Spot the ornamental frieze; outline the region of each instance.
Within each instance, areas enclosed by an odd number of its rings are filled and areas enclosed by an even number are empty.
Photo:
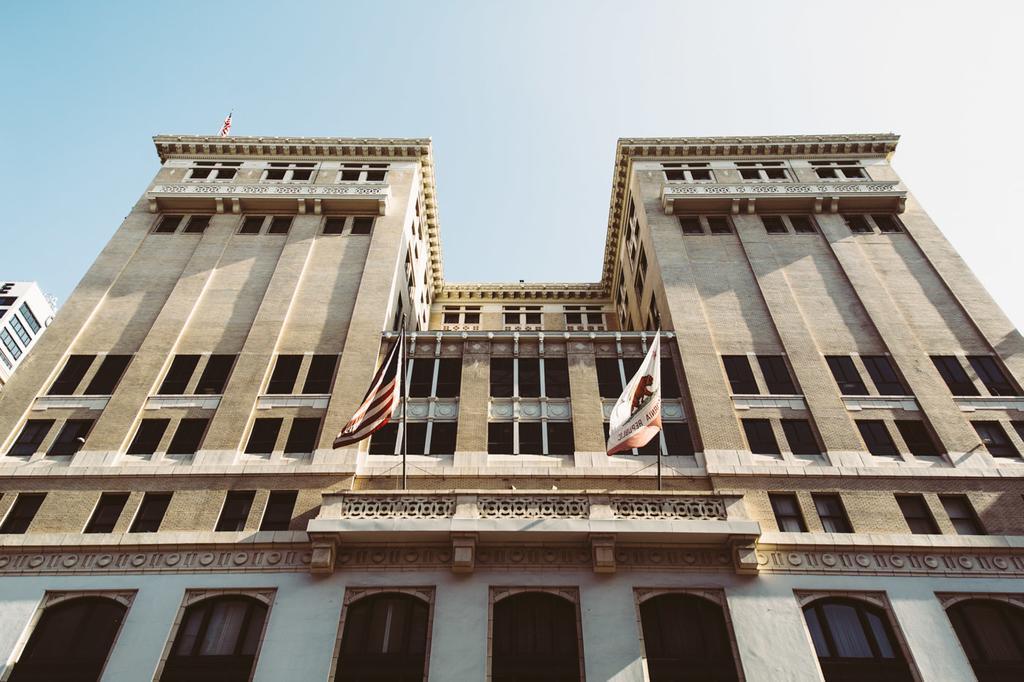
[[[308,545],[289,548],[260,548],[222,547],[206,549],[157,549],[105,548],[100,551],[87,550],[77,551],[53,551],[47,550],[3,551],[0,555],[0,575],[102,574],[110,573],[215,572],[285,572],[308,571],[312,553]]]
[[[758,573],[861,574],[903,576],[933,575],[938,576],[985,577],[1024,577],[1024,551],[1013,551],[926,550],[860,551],[826,550],[759,546],[756,551]]]

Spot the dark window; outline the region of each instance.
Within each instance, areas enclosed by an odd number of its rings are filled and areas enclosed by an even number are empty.
[[[83,446],[95,420],[87,419],[71,419],[66,421],[47,453],[48,456],[65,456],[74,455]]]
[[[750,366],[748,357],[744,355],[724,355],[722,359],[730,384],[730,389],[733,394],[758,394],[759,392],[755,379]]]
[[[297,496],[297,491],[271,491],[269,497],[260,527],[260,531],[285,531],[289,528]]]
[[[853,529],[839,495],[835,494],[812,494],[813,501],[825,532],[832,533],[852,533]]]
[[[763,215],[760,217],[765,228],[766,233],[771,234],[788,234],[788,231],[781,216],[773,215]]]
[[[87,372],[96,356],[90,355],[71,355],[49,390],[47,395],[72,395],[75,391]]]
[[[288,234],[290,230],[293,220],[293,216],[274,216],[271,220],[271,222],[267,232],[269,234]]]
[[[741,419],[750,451],[752,454],[765,454],[778,455],[780,452],[770,421],[766,419]]]
[[[201,375],[195,390],[196,394],[214,395],[223,393],[225,387],[231,373],[236,357],[235,355],[211,355]]]
[[[1012,421],[1011,424],[1014,429],[1020,438],[1024,441],[1024,421]]]
[[[347,607],[336,678],[337,682],[418,682],[425,677],[429,614],[427,604],[411,595],[384,593],[359,599]]]
[[[55,422],[51,419],[28,419],[23,427],[21,432],[7,453],[10,456],[29,456],[36,453]]]
[[[166,455],[187,455],[194,454],[198,451],[210,420],[206,418],[184,418],[180,421],[168,447]]]
[[[897,374],[889,358],[885,356],[862,356],[862,360],[877,390],[880,395],[907,395],[908,392]]]
[[[239,531],[244,530],[255,494],[255,491],[229,491],[226,496],[224,505],[215,528],[216,532],[231,531]]]
[[[874,230],[868,222],[865,216],[861,215],[844,215],[843,217],[850,231],[854,233],[873,233]]]
[[[323,234],[342,234],[346,223],[346,218],[342,217],[332,217],[325,220],[323,230]]]
[[[713,234],[732,234],[731,223],[728,217],[724,216],[708,216],[707,220],[710,231]]]
[[[312,453],[316,448],[317,437],[319,432],[321,420],[318,416],[314,418],[297,418],[293,419],[284,450],[285,453]]]
[[[254,599],[240,596],[225,596],[205,600],[191,605],[186,610],[161,677],[161,682],[249,682],[267,612],[266,606]]]
[[[897,495],[896,500],[910,529],[913,534],[938,534],[939,530],[923,496],[919,495]]]
[[[674,364],[671,358],[663,356],[661,362],[661,386],[662,398],[669,399],[681,398],[681,388],[675,370]]]
[[[435,365],[435,360],[432,358],[416,358],[411,361],[411,375],[408,388],[408,395],[411,397],[428,397],[432,395],[433,381]]]
[[[800,509],[796,495],[791,493],[770,493],[769,498],[779,530],[785,532],[806,532],[807,528]]]
[[[176,355],[173,360],[163,382],[157,392],[161,395],[179,395],[183,394],[200,359],[200,355]]]
[[[411,422],[406,424],[405,428],[405,432],[407,440],[406,452],[410,454],[428,454],[426,444],[427,428],[428,424],[425,422]]]
[[[826,361],[843,395],[867,395],[867,390],[851,358],[847,356],[826,356]]]
[[[544,362],[545,396],[552,398],[566,398],[570,396],[569,385],[569,376],[567,360],[563,358],[546,358]]]
[[[535,358],[517,358],[518,372],[518,391],[517,395],[521,397],[540,397],[540,364],[539,359]]]
[[[672,456],[693,456],[695,451],[688,424],[684,422],[664,422],[662,432],[666,445],[666,454]],[[653,439],[656,443],[657,438]]]
[[[261,215],[252,215],[245,218],[239,231],[240,234],[259,234],[266,217]]]
[[[21,305],[19,309],[26,322],[34,334],[41,330],[41,325],[36,317],[31,310],[27,302]]]
[[[695,216],[681,216],[678,218],[683,234],[704,234],[704,230],[699,217]]]
[[[338,359],[338,355],[313,355],[302,391],[305,394],[329,394],[332,390],[335,371]]]
[[[255,420],[248,442],[245,449],[245,454],[269,454],[273,452],[283,420],[280,418],[259,418]]]
[[[398,426],[398,422],[391,421],[372,434],[368,452],[368,454],[375,455],[393,455],[396,453]]]
[[[206,215],[191,216],[182,233],[202,234],[208,227],[212,216]]]
[[[855,420],[859,431],[869,452],[873,455],[884,456],[898,456],[899,452],[887,428],[882,420]]]
[[[572,423],[560,422],[547,422],[548,450],[548,454],[559,455],[571,455],[575,453],[573,427]]]
[[[821,450],[809,421],[797,419],[782,419],[781,424],[791,452],[795,455],[821,455]]]
[[[10,682],[95,682],[99,680],[104,666],[125,615],[126,608],[115,600],[98,597],[83,597],[60,602],[44,610],[9,678]]]
[[[874,680],[888,682],[910,682],[914,679],[900,649],[886,615],[882,610],[859,601],[837,598],[826,598],[815,601],[804,608],[804,614],[821,667],[825,682],[848,682],[864,680]]]
[[[995,421],[971,421],[972,425],[988,451],[994,457],[1018,457],[1019,453],[1008,437],[1000,423]]]
[[[461,386],[462,362],[461,358],[440,358],[438,365],[437,378],[435,396],[445,398],[456,397],[460,396]]]
[[[916,456],[938,456],[942,453],[922,420],[896,420],[895,424],[910,452]]]
[[[161,524],[173,494],[169,492],[146,492],[129,530],[132,533],[157,532]]]
[[[0,527],[0,534],[23,534],[27,531],[46,495],[45,493],[19,493],[16,499]]]
[[[113,531],[118,520],[129,497],[129,493],[102,493],[98,503],[91,517],[84,530],[85,533],[109,533]]]
[[[937,370],[954,396],[976,396],[980,394],[964,370],[957,356],[932,356],[931,358]]]
[[[133,439],[127,450],[127,454],[134,455],[149,455],[155,453],[158,446],[169,424],[169,419],[164,418],[160,419],[142,419]]]
[[[643,642],[650,682],[730,682],[738,679],[737,669],[722,608],[708,600],[689,594],[663,594],[644,601],[640,606]]]
[[[794,232],[800,234],[814,234],[817,232],[813,221],[810,216],[804,215],[790,215],[789,219],[794,229]]]
[[[536,681],[567,682],[580,680],[576,607],[571,602],[550,594],[535,592],[525,592],[506,597],[493,605],[492,658],[491,678],[493,682],[520,682],[526,680]]]
[[[488,422],[488,454],[514,454],[513,434],[515,424],[512,422]]]
[[[490,358],[490,397],[513,397],[513,378],[514,358],[496,357]]]
[[[431,430],[430,454],[454,454],[456,445],[457,422],[433,422]]]
[[[302,355],[279,355],[269,382],[267,390],[267,394],[288,394],[292,393],[302,361]]]
[[[352,226],[350,234],[357,235],[368,235],[372,233],[375,218],[371,217],[354,217],[352,221]]]
[[[621,379],[618,359],[598,357],[595,360],[600,396],[603,398],[608,398],[617,399],[621,395],[623,388]]]
[[[543,447],[542,424],[539,422],[523,422],[517,424],[518,428],[519,442],[518,454],[543,454]]]
[[[174,233],[177,229],[185,216],[179,215],[163,215],[154,230],[154,233]]]
[[[994,358],[990,356],[968,356],[968,360],[975,371],[984,384],[991,395],[998,396],[1014,396],[1018,394]]]
[[[898,233],[903,231],[901,224],[895,216],[890,214],[873,214],[872,217],[880,232],[885,233]]]
[[[797,392],[783,356],[762,356],[758,355],[757,359],[770,394],[796,394]]]
[[[1024,609],[1005,602],[980,598],[960,601],[946,610],[959,640],[971,665],[978,682],[1008,682],[1024,679]]]
[[[961,535],[983,535],[987,534],[967,497],[963,495],[941,495],[940,500],[957,533]]]

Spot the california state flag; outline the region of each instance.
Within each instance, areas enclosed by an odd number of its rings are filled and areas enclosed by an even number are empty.
[[[609,456],[638,447],[644,446],[661,431],[661,395],[660,332],[656,332],[653,342],[640,368],[630,381],[613,408],[610,417],[607,452]]]

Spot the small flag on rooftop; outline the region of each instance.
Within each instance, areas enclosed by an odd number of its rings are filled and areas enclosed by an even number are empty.
[[[337,448],[353,444],[371,435],[389,422],[394,415],[402,397],[402,374],[405,334],[403,325],[396,342],[373,377],[370,387],[359,406],[350,420],[334,440],[333,447]]]
[[[226,117],[220,130],[219,136],[224,137],[228,136],[230,132],[232,120],[232,113],[234,112],[229,112],[228,116]]]
[[[609,421],[609,434],[606,451],[609,456],[617,453],[644,446],[661,431],[661,387],[660,330],[655,336],[650,348],[643,362],[612,409]]]

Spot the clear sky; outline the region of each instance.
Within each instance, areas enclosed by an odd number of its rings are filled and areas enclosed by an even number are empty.
[[[1023,3],[856,2],[510,2],[462,1],[406,2],[40,2],[7,2],[0,20],[0,189],[5,210],[0,219],[0,279],[35,280],[63,302],[151,178],[158,164],[150,139],[156,133],[215,134],[228,110],[233,110],[236,135],[428,136],[434,139],[446,280],[452,281],[593,281],[599,278],[615,145],[617,137],[878,132],[896,132],[904,136],[893,163],[1012,320],[1023,327],[1021,182],[1024,159],[1021,95]]]

